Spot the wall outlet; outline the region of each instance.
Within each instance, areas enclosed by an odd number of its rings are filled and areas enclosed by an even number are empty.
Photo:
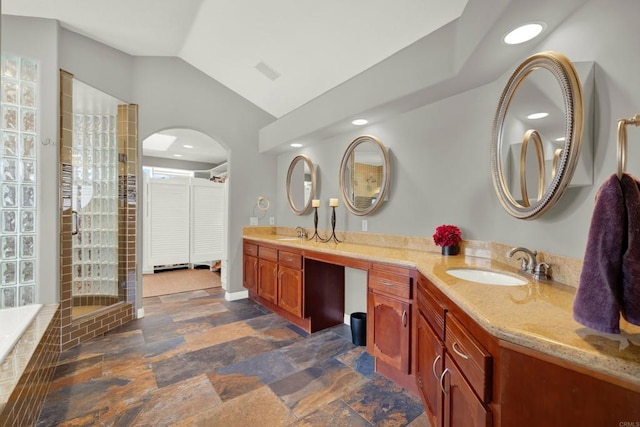
[[[259,225],[258,220],[258,218],[256,217],[250,217],[250,225],[253,226],[257,226]]]
[[[368,221],[365,219],[363,219],[362,222],[362,231],[367,231],[368,229]]]
[[[275,225],[275,217],[269,217],[269,224],[271,225]]]

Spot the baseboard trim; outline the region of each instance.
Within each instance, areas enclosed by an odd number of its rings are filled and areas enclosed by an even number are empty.
[[[144,307],[142,308],[137,309],[137,313],[136,318],[139,319],[143,318],[144,316]]]
[[[248,297],[248,290],[243,290],[245,291],[233,292],[225,292],[225,300],[228,301],[234,301],[242,299],[247,299]]]
[[[344,316],[344,324],[349,325],[350,325],[350,314],[345,313]]]

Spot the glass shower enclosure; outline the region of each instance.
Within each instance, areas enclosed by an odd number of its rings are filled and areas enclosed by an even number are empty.
[[[6,54],[1,55],[1,107],[2,115],[0,123],[1,141],[0,183],[2,194],[2,203],[0,207],[0,248],[2,255],[0,263],[0,308],[8,308],[36,303],[36,256],[37,174],[38,106],[37,102],[38,86],[38,63],[34,60]]]
[[[72,155],[72,214],[73,218],[72,239],[73,264],[72,269],[72,292],[73,300],[72,317],[77,318],[120,301],[118,285],[118,169],[117,108],[119,101],[79,81],[74,78],[74,101]]]

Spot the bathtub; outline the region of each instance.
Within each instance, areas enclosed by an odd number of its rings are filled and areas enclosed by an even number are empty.
[[[9,352],[11,351],[26,329],[31,323],[42,307],[42,304],[33,304],[19,307],[3,309],[0,310],[0,366]]]

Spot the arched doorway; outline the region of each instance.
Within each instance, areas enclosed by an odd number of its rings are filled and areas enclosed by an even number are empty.
[[[143,270],[142,297],[164,295],[198,289],[206,285],[209,276],[198,270],[207,269],[218,273],[222,286],[226,288],[226,280],[227,192],[227,171],[228,151],[222,144],[202,132],[183,128],[173,128],[154,133],[142,141],[143,194],[142,223],[143,236],[142,249]],[[175,281],[176,276],[182,280]],[[181,271],[185,274],[174,274]]]

